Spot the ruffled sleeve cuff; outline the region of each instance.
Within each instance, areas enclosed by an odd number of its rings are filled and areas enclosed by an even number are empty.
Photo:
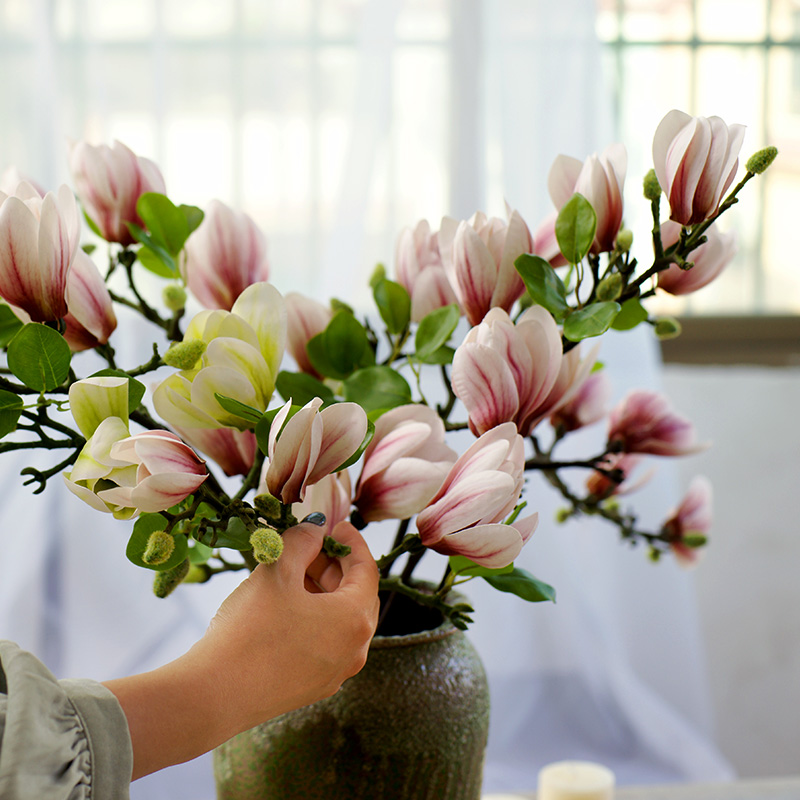
[[[115,696],[101,684],[87,680],[58,681],[34,656],[10,642],[0,641],[0,661],[4,678],[0,675],[0,797],[8,800],[128,800],[133,757],[127,720]]]

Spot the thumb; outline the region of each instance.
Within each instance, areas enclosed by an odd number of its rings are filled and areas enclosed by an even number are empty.
[[[278,563],[293,572],[297,571],[304,575],[308,567],[320,553],[324,537],[326,517],[318,512],[311,513],[297,525],[286,530],[283,535],[284,551]]]

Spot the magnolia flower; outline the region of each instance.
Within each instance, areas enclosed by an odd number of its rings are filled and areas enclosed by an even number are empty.
[[[205,308],[230,310],[234,302],[247,287],[258,282],[267,281],[269,277],[269,266],[266,254],[266,238],[250,217],[243,212],[234,211],[218,200],[211,200],[202,223],[186,242],[186,259],[183,269],[189,288]]]
[[[672,110],[661,121],[654,135],[653,146],[654,168],[660,185],[667,196],[671,211],[671,220],[686,226],[702,222],[715,214],[725,193],[733,181],[738,167],[738,155],[742,145],[745,127],[738,124],[728,125],[719,117],[693,117],[678,110]]]
[[[560,333],[551,315],[542,306],[533,306],[526,310],[515,325],[503,309],[492,308],[482,322],[470,330],[454,355],[451,380],[454,393],[464,404],[468,412],[470,428],[477,436],[504,422],[513,421],[522,435],[527,436],[541,413],[541,409],[555,384],[562,361],[562,347]]]
[[[78,249],[80,230],[80,220],[74,196],[67,186],[61,186],[57,193],[47,192],[43,199],[31,184],[21,183],[13,195],[0,194],[0,296],[10,304],[22,308],[34,322],[45,322],[59,320],[67,314],[66,288],[69,271]]]
[[[292,512],[298,519],[302,519],[312,512],[320,512],[325,515],[326,520],[324,528],[326,533],[331,533],[338,523],[349,518],[351,506],[351,482],[349,472],[345,469],[326,476],[307,488],[304,502],[293,505]]]
[[[499,307],[507,311],[526,289],[514,266],[515,261],[522,253],[531,253],[533,248],[530,231],[518,212],[512,211],[507,224],[498,218],[489,218],[479,211],[468,221],[459,222],[451,218],[443,218],[438,237],[440,254],[447,277],[471,325],[477,325],[492,307]]]
[[[94,349],[97,345],[107,343],[110,336],[116,328],[117,321],[110,295],[102,276],[93,261],[82,249],[78,248],[68,274],[65,295],[68,311],[64,318],[65,327],[63,335],[73,352]],[[30,315],[24,309],[11,305],[11,309],[22,322],[27,323],[31,321]]]
[[[699,559],[699,549],[686,544],[686,538],[690,536],[706,536],[712,524],[712,488],[710,482],[704,476],[698,476],[693,479],[686,495],[679,505],[672,511],[663,526],[663,531],[669,535],[671,548],[678,562],[685,566],[692,566]]]
[[[688,255],[694,266],[687,270],[673,263],[665,270],[658,273],[658,288],[674,295],[689,294],[703,287],[715,279],[732,260],[737,250],[735,232],[720,233],[714,223],[706,231],[707,242],[699,246]],[[672,221],[665,221],[661,226],[662,241],[665,248],[679,241],[681,225]]]
[[[106,241],[127,245],[133,244],[135,240],[127,229],[126,222],[144,225],[136,211],[137,201],[142,194],[149,192],[165,193],[165,184],[159,168],[151,160],[136,156],[127,146],[116,140],[111,147],[104,145],[93,146],[82,141],[71,144],[69,158],[69,164],[78,196],[86,213]]]
[[[562,403],[550,416],[550,421],[553,426],[561,428],[564,432],[570,432],[597,422],[605,416],[611,389],[608,377],[604,371],[599,371],[591,374],[582,381],[566,402]],[[576,348],[569,352],[575,352]]]
[[[65,483],[72,492],[97,510],[112,513],[116,518],[128,519],[142,512],[158,512],[175,505],[197,489],[207,476],[203,461],[177,435],[164,431],[147,431],[131,436],[128,427],[128,382],[126,378],[100,377],[76,382],[70,387],[69,396],[72,415],[87,441],[70,472],[64,474]]]
[[[176,433],[195,449],[203,453],[220,466],[227,476],[246,475],[253,466],[257,450],[256,436],[249,430],[240,431],[234,428],[202,428],[198,427],[186,428],[176,427]]]
[[[263,411],[267,406],[272,395],[284,349],[286,334],[286,312],[282,298],[276,289],[267,283],[259,283],[247,288],[235,302],[230,312],[221,310],[202,311],[193,318],[185,333],[184,342],[201,341],[207,346],[194,366],[167,377],[155,390],[153,400],[157,413],[174,427],[182,429],[230,427],[245,429],[251,424],[223,408],[214,395],[218,393]]]
[[[322,399],[314,398],[287,421],[291,408],[291,399],[284,405],[275,417],[270,428],[265,478],[267,490],[286,504],[304,500],[307,486],[312,485],[338,468],[354,454],[366,435],[368,423],[365,411],[355,403],[336,403],[320,411]]]
[[[609,497],[628,494],[639,488],[652,477],[653,469],[635,481],[631,482],[630,477],[645,456],[638,454],[616,453],[607,455],[602,465],[604,473],[593,469],[586,480],[586,488],[589,495],[597,500],[601,500]],[[621,477],[619,481],[612,480],[607,473],[613,471],[617,471]]]
[[[557,239],[555,231],[555,227],[558,215],[558,211],[554,211],[542,220],[542,221],[533,233],[533,253],[539,256],[550,263],[552,267],[566,266],[568,262],[561,252]]]
[[[406,228],[401,232],[397,243],[395,264],[397,280],[407,291],[411,298],[411,320],[418,322],[431,311],[458,302],[456,296],[444,270],[439,250],[438,233],[432,233],[427,220],[421,220],[414,229]]]
[[[589,201],[597,217],[597,227],[591,251],[597,253],[613,251],[616,237],[622,223],[623,209],[623,189],[627,167],[627,153],[623,144],[613,144],[606,148],[601,155],[593,154],[584,161],[560,154],[555,160],[548,176],[548,188],[554,204],[559,211],[575,193],[580,193]]]
[[[524,460],[524,447],[522,438],[511,423],[504,423],[482,435],[452,466],[443,484],[430,503],[417,517],[417,528],[425,545],[441,553],[462,555],[486,567],[499,568],[510,564],[537,527],[538,513],[507,525],[502,523],[518,503],[523,484]]]
[[[21,173],[17,167],[12,165],[6,168],[0,176],[0,192],[9,195],[14,194],[19,184],[26,183],[30,186],[43,198],[47,191],[36,181],[32,178]]]
[[[310,339],[324,331],[331,320],[333,313],[330,307],[295,292],[289,292],[284,299],[287,310],[287,349],[301,371],[317,378],[321,377],[311,363],[307,354],[307,345]]]
[[[609,413],[609,427],[608,438],[609,446],[620,448],[621,452],[630,453],[647,453],[655,455],[684,455],[701,451],[706,448],[707,444],[697,444],[694,426],[687,420],[674,413],[667,399],[655,392],[639,390],[630,393]]]
[[[404,405],[386,412],[376,422],[374,435],[364,454],[363,467],[357,486],[354,502],[364,520],[371,522],[390,518],[405,519],[419,512],[435,495],[457,457],[456,453],[446,445],[444,424],[438,414],[426,405]]]

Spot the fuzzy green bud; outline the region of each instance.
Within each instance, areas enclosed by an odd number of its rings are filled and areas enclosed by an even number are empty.
[[[386,269],[384,264],[378,263],[374,269],[369,280],[369,287],[374,290],[378,283],[386,278]]]
[[[205,351],[206,347],[205,341],[197,340],[190,340],[172,345],[162,358],[163,362],[168,366],[183,370],[188,370],[193,369]]]
[[[623,277],[618,273],[613,273],[603,278],[597,286],[596,295],[599,301],[614,301],[621,295],[623,288]]]
[[[663,317],[658,319],[655,325],[655,335],[661,340],[668,340],[676,338],[681,334],[682,328],[680,322],[676,319],[672,317]]]
[[[153,586],[153,590],[156,597],[165,598],[185,579],[189,572],[190,566],[190,560],[186,559],[175,567],[162,571],[156,573]]]
[[[141,559],[148,565],[155,566],[165,563],[170,557],[174,551],[175,547],[175,541],[173,536],[165,531],[154,531],[149,537]]]
[[[621,228],[618,233],[616,239],[616,247],[622,252],[626,252],[631,249],[633,242],[633,232],[627,228]]]
[[[253,549],[253,555],[258,562],[264,564],[274,564],[280,557],[284,548],[283,540],[276,530],[266,527],[257,529],[250,535],[250,543]]]
[[[682,536],[681,541],[682,544],[690,548],[699,548],[705,546],[708,540],[707,536],[698,532],[690,532]]]
[[[659,563],[661,556],[661,551],[653,547],[649,549],[648,554],[649,559],[654,563]]]
[[[182,310],[185,306],[187,298],[187,294],[184,288],[179,284],[170,284],[165,286],[162,292],[162,299],[165,307],[171,311],[176,312]]]
[[[264,493],[255,496],[253,500],[253,505],[260,516],[268,520],[276,520],[280,519],[281,511],[281,504],[279,500],[268,493]]]
[[[350,546],[340,543],[330,536],[325,536],[323,540],[323,545],[322,549],[329,557],[336,558],[341,558],[350,554],[351,550]]]
[[[778,153],[777,147],[769,146],[758,151],[751,156],[746,163],[746,168],[748,172],[755,174],[761,174],[772,164]]]
[[[647,200],[654,201],[659,199],[662,193],[662,189],[659,183],[654,169],[651,169],[645,176],[643,182],[643,187],[644,195]]]
[[[569,520],[572,515],[572,510],[566,507],[558,508],[555,514],[555,519],[557,523],[562,524]]]

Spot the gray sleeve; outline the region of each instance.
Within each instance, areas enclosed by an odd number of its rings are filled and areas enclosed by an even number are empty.
[[[0,640],[0,797],[4,800],[128,800],[133,757],[126,717],[115,696],[101,684],[87,680],[58,681],[34,656],[10,642]]]

